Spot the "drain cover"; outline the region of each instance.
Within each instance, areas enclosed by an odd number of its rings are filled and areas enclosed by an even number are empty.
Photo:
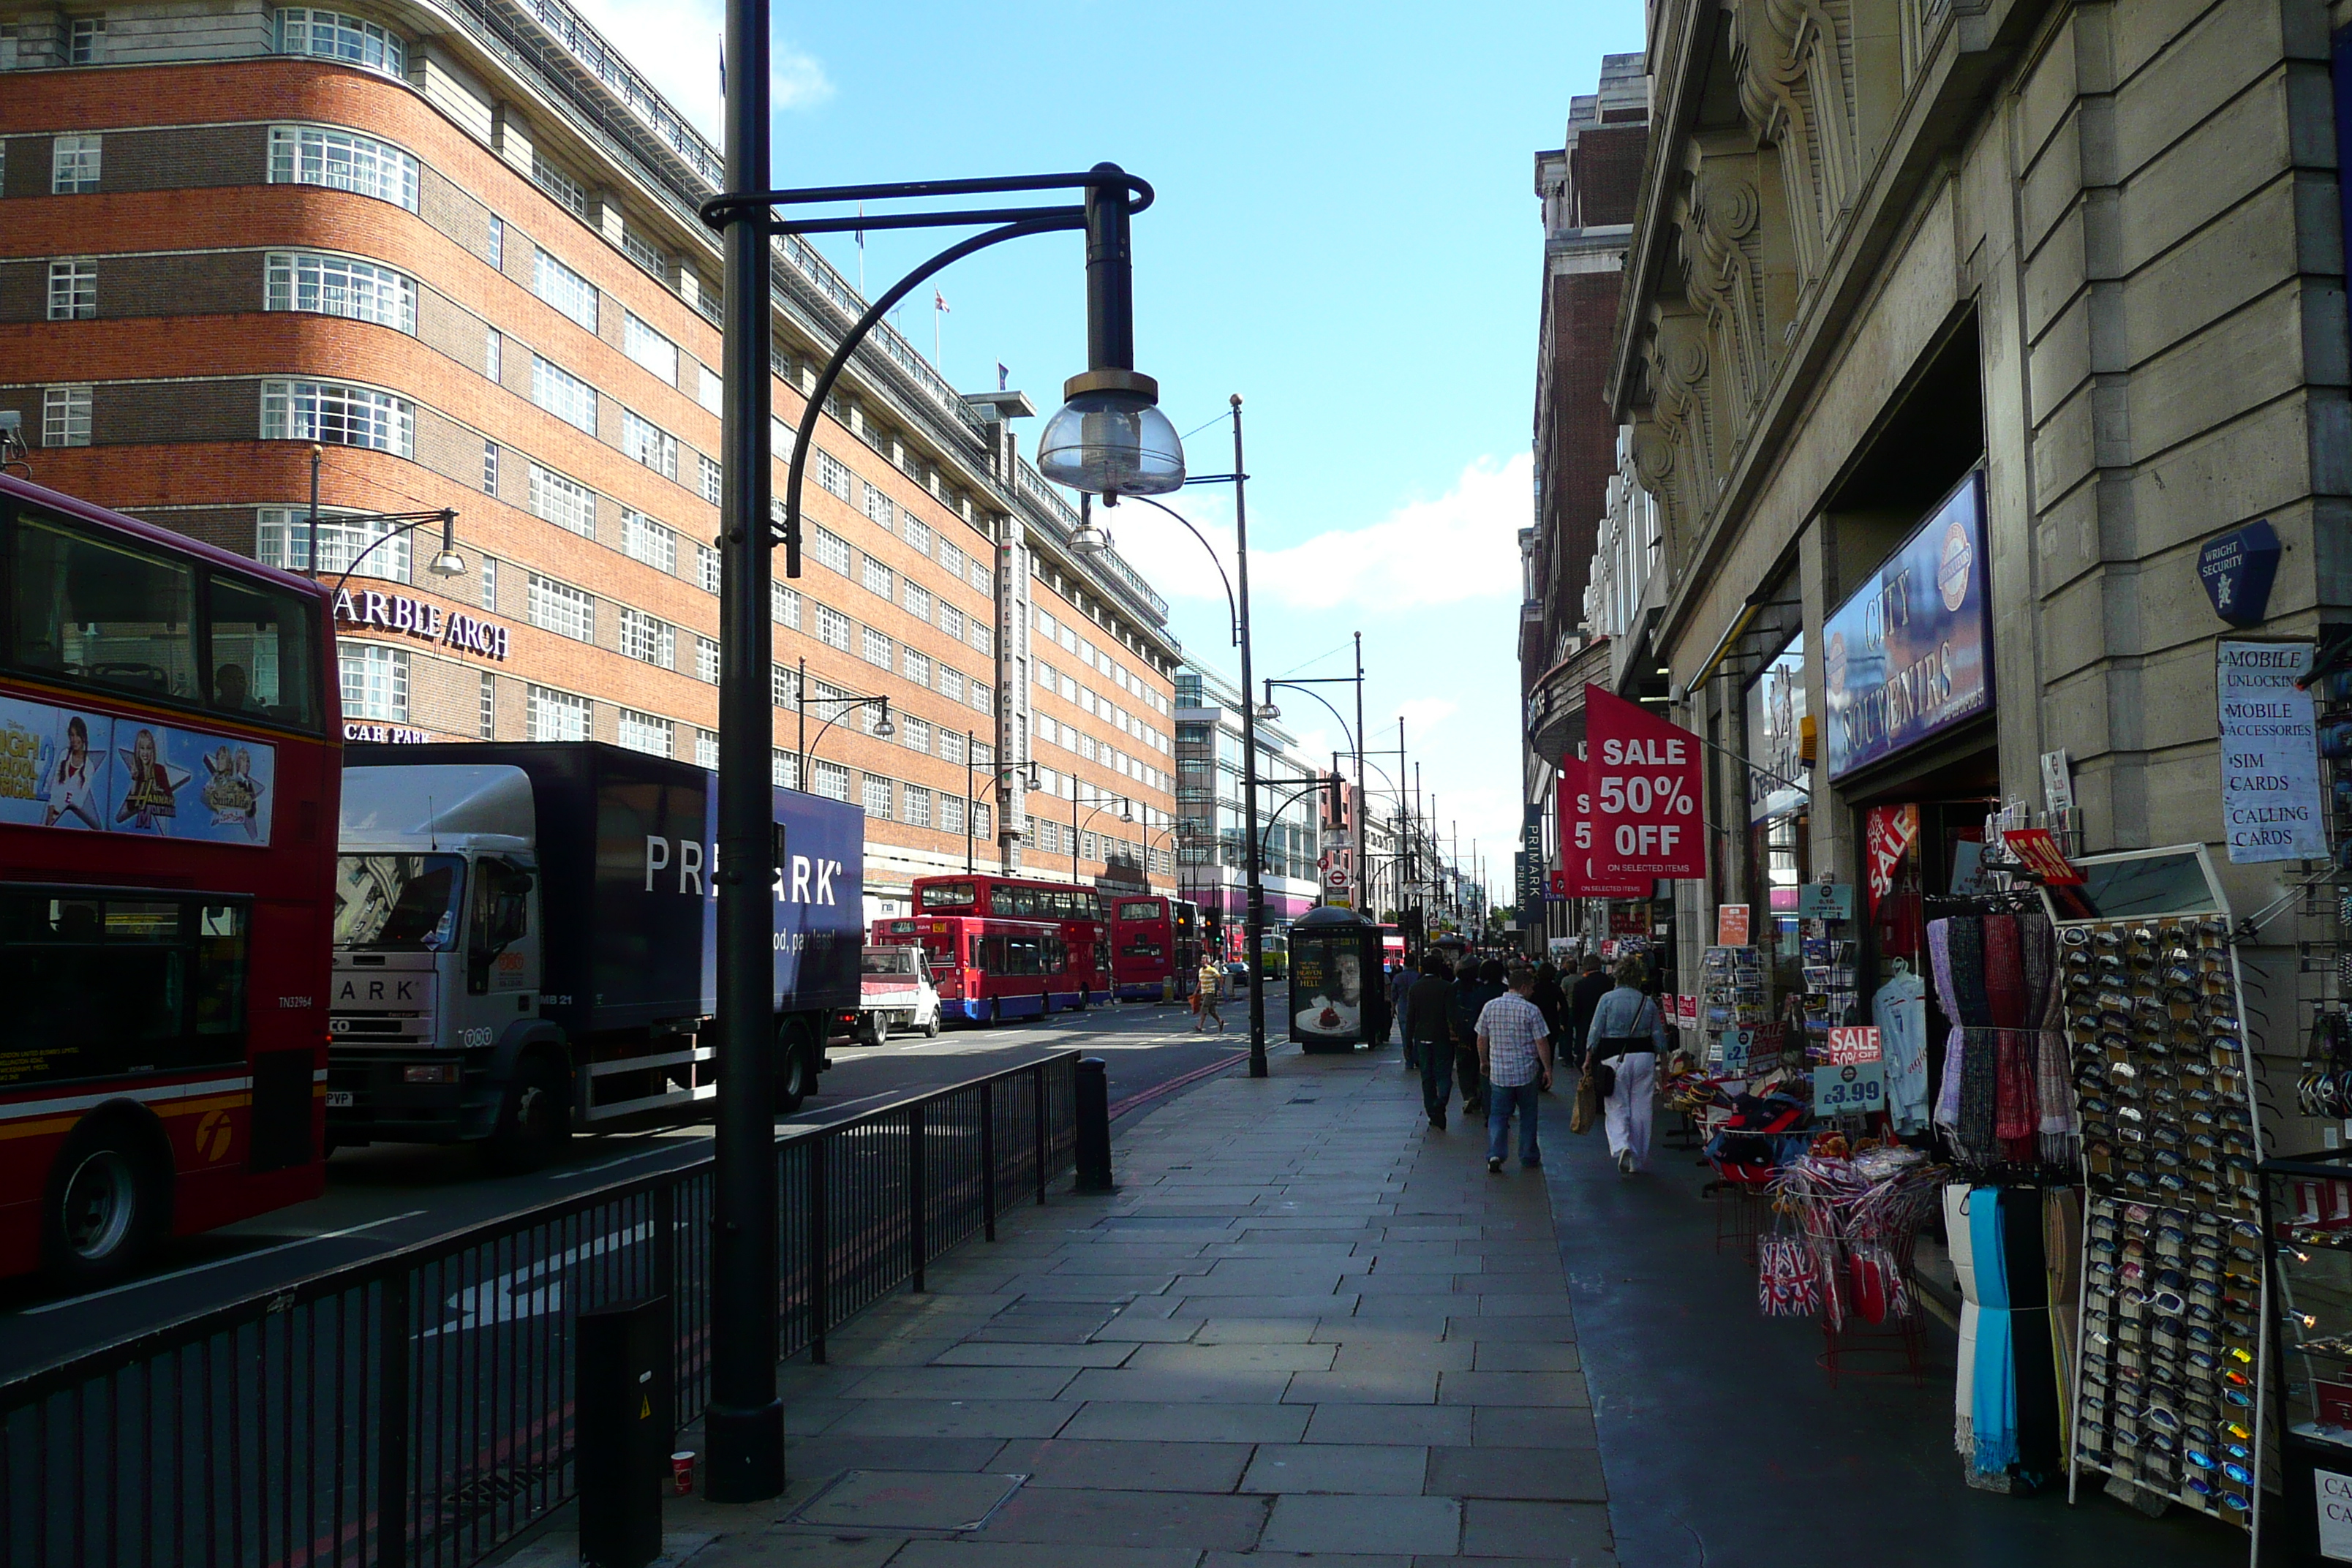
[[[888,1533],[902,1531],[957,1531],[979,1529],[1028,1479],[1027,1474],[976,1474],[966,1472],[879,1471],[850,1469],[829,1483],[787,1520],[787,1523]]]

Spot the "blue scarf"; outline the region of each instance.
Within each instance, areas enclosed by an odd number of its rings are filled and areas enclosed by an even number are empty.
[[[2015,1351],[1998,1188],[1979,1187],[1971,1190],[1968,1203],[1978,1309],[1972,1408],[1973,1461],[1978,1473],[1991,1475],[2003,1473],[2018,1461],[2017,1411],[2014,1381]]]

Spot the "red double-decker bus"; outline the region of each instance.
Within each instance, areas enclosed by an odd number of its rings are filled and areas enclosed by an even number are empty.
[[[1041,1016],[1052,1010],[1052,997],[1066,985],[1075,955],[1055,922],[965,915],[887,918],[874,922],[870,938],[876,946],[919,944],[926,952],[942,1017],[974,1024]]]
[[[1188,900],[1159,895],[1119,897],[1112,900],[1112,968],[1115,997],[1121,1000],[1158,1000],[1169,995],[1168,982],[1174,981],[1174,996],[1188,995],[1194,984],[1202,950],[1202,927],[1198,906]]]
[[[0,1275],[44,1268],[70,1284],[124,1273],[162,1237],[194,1233],[319,1194],[341,741],[328,595],[316,584],[0,474],[0,988],[10,1023],[0,1041]]]
[[[911,888],[915,914],[967,914],[1005,920],[1042,920],[1055,923],[1067,948],[1067,964],[1055,973],[1045,995],[1045,1011],[1080,1008],[1109,996],[1111,985],[1110,934],[1099,895],[1091,888],[982,873],[916,879]]]

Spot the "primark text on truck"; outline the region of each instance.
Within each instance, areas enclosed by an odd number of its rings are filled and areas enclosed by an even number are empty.
[[[518,1169],[544,1162],[573,1130],[678,1122],[703,1115],[716,1088],[715,774],[691,764],[585,742],[350,747],[347,756],[337,889],[328,1127],[335,1142],[485,1141],[497,1162]],[[864,820],[856,807],[776,788],[773,811],[780,841],[773,907],[777,1110],[791,1112],[814,1089],[828,1039],[856,1022]]]

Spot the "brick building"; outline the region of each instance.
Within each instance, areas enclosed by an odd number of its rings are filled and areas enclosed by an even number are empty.
[[[693,211],[719,178],[720,157],[561,0],[510,5],[383,4],[351,11],[174,0],[127,8],[0,12],[0,407],[21,413],[38,480],[283,566],[308,568],[315,452],[320,574],[350,577],[338,608],[346,721],[402,738],[595,738],[713,765],[717,752],[719,247]],[[1012,422],[1034,411],[1017,392],[965,399],[887,327],[863,350],[820,417],[810,476],[805,576],[776,586],[775,777],[866,808],[869,913],[896,912],[910,877],[976,864],[1119,886],[1173,885],[1171,674],[1181,657],[1161,601],[1116,554],[1086,561],[1064,547],[1076,515],[1019,457]],[[865,301],[810,247],[781,244],[772,308],[776,482],[820,363]],[[452,507],[462,576],[431,572],[436,531],[394,534],[368,515]],[[881,710],[840,699],[887,696],[893,734],[876,736]],[[1042,800],[1015,769],[1033,761]]]

